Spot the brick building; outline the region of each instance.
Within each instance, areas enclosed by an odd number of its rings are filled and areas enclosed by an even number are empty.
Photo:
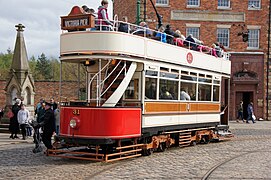
[[[269,106],[271,95],[271,89],[267,88],[271,81],[268,84],[269,77],[267,69],[267,65],[269,41],[268,31],[269,27],[269,15],[270,11],[269,6],[270,1],[266,0],[218,0],[214,1],[202,0],[152,0],[157,11],[163,18],[163,25],[170,24],[173,30],[179,29],[184,35],[193,34],[193,36],[203,41],[205,45],[210,46],[215,42],[219,42],[223,44],[227,51],[231,53],[232,68],[231,83],[231,92],[230,96],[231,102],[231,106],[229,107],[231,120],[236,118],[238,104],[242,99],[244,102],[245,110],[249,101],[253,101],[256,116],[271,120],[270,106]],[[118,0],[114,0],[114,13],[118,15],[119,19],[123,16],[127,16],[129,21],[133,23],[141,21],[146,21],[151,29],[157,27],[157,18],[156,13],[151,3],[151,0],[128,0],[124,1]],[[248,41],[244,42],[246,35],[248,35]],[[245,111],[244,115],[247,115]]]

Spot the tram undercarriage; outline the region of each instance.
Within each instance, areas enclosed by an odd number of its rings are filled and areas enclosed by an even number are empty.
[[[178,131],[171,131],[165,132],[151,136],[149,136],[138,138],[115,140],[110,139],[98,140],[92,140],[92,144],[99,142],[103,142],[105,144],[96,145],[87,144],[83,145],[79,143],[84,141],[77,138],[75,139],[70,138],[69,140],[61,141],[57,140],[54,144],[54,148],[47,151],[47,156],[54,156],[58,157],[76,159],[96,161],[105,162],[111,162],[126,159],[142,156],[148,156],[155,152],[162,152],[166,150],[170,147],[187,147],[192,145],[201,144],[206,144],[210,142],[217,142],[221,140],[226,140],[232,138],[233,134],[227,129],[230,128],[226,125],[219,125],[215,127],[200,128],[180,130]]]

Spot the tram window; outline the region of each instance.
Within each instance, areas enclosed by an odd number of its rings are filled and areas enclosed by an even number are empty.
[[[178,98],[178,81],[172,81],[168,80],[160,79],[159,90],[159,99],[166,99],[177,100]]]
[[[160,71],[169,72],[169,69],[168,68],[160,67]]]
[[[191,76],[181,75],[181,79],[183,80],[196,81],[197,81],[197,77],[193,76]]]
[[[198,96],[198,100],[201,101],[211,101],[211,85],[201,84],[199,84],[198,87],[198,94],[199,92]]]
[[[197,73],[191,72],[190,71],[190,75],[193,76],[197,76]]]
[[[219,98],[220,90],[219,86],[214,86],[213,89],[213,101],[219,101]]]
[[[181,71],[181,74],[184,75],[189,75],[189,72],[187,71]]]
[[[157,95],[157,79],[151,78],[146,78],[145,81],[146,86],[145,87],[145,99],[156,99]]]
[[[134,79],[136,80],[131,80],[131,81],[128,86],[125,92],[125,99],[138,99],[138,79]]]
[[[154,71],[146,70],[146,75],[151,76],[158,76],[158,72],[156,71]]]
[[[213,83],[216,84],[220,84],[220,81],[216,80],[214,80]]]
[[[181,89],[179,90],[184,91],[190,96],[190,100],[195,101],[196,99],[196,83],[181,82]],[[180,96],[180,100],[184,100],[181,98]]]
[[[199,78],[199,82],[212,83],[212,80],[211,79],[203,78]]]
[[[174,73],[175,74],[172,73],[160,72],[160,77],[165,77],[174,79],[178,79],[179,77],[179,75]]]

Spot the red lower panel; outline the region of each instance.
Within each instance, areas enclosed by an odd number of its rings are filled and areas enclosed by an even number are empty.
[[[106,138],[119,139],[126,138],[137,137],[141,136],[141,108],[99,108],[77,107],[62,107],[61,110],[60,131],[60,135],[64,135],[91,138]],[[77,124],[76,128],[70,128],[70,119],[76,119]]]

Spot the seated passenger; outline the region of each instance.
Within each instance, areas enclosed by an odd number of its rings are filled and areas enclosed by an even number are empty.
[[[185,38],[184,45],[190,47],[190,49],[196,50],[197,48],[196,43],[195,45],[195,41],[192,34],[189,34],[187,38],[186,39]]]
[[[150,86],[146,89],[145,94],[146,98],[149,99],[156,99],[156,85],[153,81]]]
[[[171,30],[171,26],[169,24],[167,25],[166,26],[166,27],[164,31],[165,34],[166,32],[167,36],[166,37],[167,43],[172,44],[173,44],[173,36],[176,34]]]
[[[157,31],[154,39],[158,40],[165,43],[167,42],[166,38],[167,36],[164,32],[165,28],[162,26],[158,29],[158,33]]]
[[[120,32],[124,32],[128,33],[129,31],[129,25],[127,24],[128,20],[127,16],[124,16],[123,18],[123,22],[121,22],[118,29]]]
[[[186,90],[182,89],[181,88],[180,96],[180,100],[186,100],[190,101],[191,99],[189,94],[184,91]]]
[[[160,98],[161,99],[173,99],[173,97],[172,96],[166,88],[164,85],[161,89]]]
[[[140,22],[139,27],[137,27],[137,28],[133,33],[133,34],[138,35],[144,36],[145,33],[146,37],[150,37],[152,34],[152,33],[148,26],[146,22]]]
[[[225,47],[218,42],[214,44],[216,45],[216,46],[215,50],[216,48],[216,53],[218,57],[222,57],[224,52],[224,50],[220,47]]]
[[[185,38],[178,29],[177,31],[176,29],[174,36],[173,43],[177,45],[178,46],[182,46],[180,47],[184,46],[184,42]]]
[[[210,55],[212,55],[216,57],[218,57],[216,51],[216,45],[214,44],[212,44],[210,52]]]

